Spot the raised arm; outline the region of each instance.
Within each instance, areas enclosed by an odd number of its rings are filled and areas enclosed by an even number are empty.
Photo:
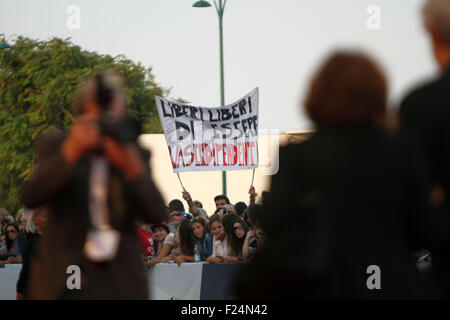
[[[199,208],[194,203],[192,200],[190,193],[186,191],[183,191],[182,194],[183,199],[188,203],[189,208],[189,212],[195,216],[200,216],[201,214]]]

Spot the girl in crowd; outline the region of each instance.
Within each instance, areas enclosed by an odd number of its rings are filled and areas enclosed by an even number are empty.
[[[7,254],[11,254],[10,255],[5,261],[0,261],[0,264],[11,263],[21,263],[22,261],[21,250],[18,239],[19,229],[15,224],[10,223],[5,227],[6,238]]]
[[[205,261],[208,257],[212,255],[213,247],[212,239],[210,235],[207,230],[205,219],[199,216],[191,219],[192,228],[194,236],[194,247],[198,244],[200,252],[200,257],[201,261]]]
[[[234,239],[233,230],[233,226],[235,222],[240,220],[240,218],[236,215],[232,214],[228,214],[223,217],[222,221],[226,235],[227,235],[229,250],[230,253],[229,256],[224,258],[224,262],[238,262],[240,257],[240,252],[242,251],[242,247],[238,250],[237,246],[233,247],[234,242],[233,237]]]
[[[210,228],[213,235],[213,251],[211,256],[207,258],[207,262],[216,263],[225,262],[225,258],[229,257],[231,253],[231,250],[228,243],[228,238],[224,229],[224,226],[221,219],[218,215],[213,215],[210,220]]]
[[[179,250],[171,254],[171,260],[173,260],[177,263],[180,264],[184,262],[195,262],[194,255],[194,237],[191,224],[190,219],[183,219],[179,226],[175,242],[178,246]]]
[[[238,218],[233,221],[230,239],[230,243],[233,255],[233,257],[241,258],[242,256],[244,259],[243,252],[243,247],[246,242],[247,236],[249,229],[247,225],[242,219]],[[247,242],[247,248],[248,246],[248,240]]]
[[[263,247],[264,243],[264,232],[261,223],[258,222],[254,224],[254,230],[246,233],[245,239],[243,243],[242,251],[241,256],[244,259],[249,257],[256,253],[257,251]],[[252,239],[254,239],[253,246],[251,243]]]
[[[169,227],[165,224],[156,224],[152,226],[152,230],[153,236],[156,241],[157,250],[155,258],[147,262],[146,265],[151,266],[160,262],[170,254],[174,246],[173,242],[174,234],[169,232]]]

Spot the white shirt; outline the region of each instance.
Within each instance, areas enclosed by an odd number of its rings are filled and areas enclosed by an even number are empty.
[[[228,246],[228,240],[226,236],[222,241],[216,239],[215,234],[213,237],[213,248],[212,257],[221,257],[223,258],[231,255],[231,251]]]
[[[89,217],[93,229],[88,231],[84,248],[84,252],[87,258],[96,262],[112,260],[116,256],[120,239],[120,234],[117,230],[113,230],[109,224],[109,213],[107,201],[108,193],[109,167],[108,160],[104,157],[96,157],[91,160],[91,171],[89,179]]]
[[[91,170],[89,180],[89,188],[90,192],[89,197],[89,210],[90,218],[93,228],[100,229],[105,226],[109,225],[109,213],[107,204],[109,172],[109,165],[108,160],[104,157],[97,157],[91,160]]]

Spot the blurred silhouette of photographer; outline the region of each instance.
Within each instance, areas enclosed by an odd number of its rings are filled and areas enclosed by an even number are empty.
[[[162,198],[151,178],[149,165],[149,152],[139,147],[136,142],[140,128],[127,114],[125,99],[121,94],[122,78],[115,73],[107,72],[96,75],[81,87],[75,100],[74,109],[77,116],[69,134],[53,133],[45,136],[38,145],[37,169],[22,190],[22,201],[27,207],[34,208],[45,204],[50,209],[47,230],[40,243],[32,269],[29,295],[31,299],[115,299],[128,298],[143,299],[148,298],[147,281],[140,257],[140,250],[135,221],[140,220],[150,223],[159,223],[165,220],[167,215]],[[81,289],[70,290],[66,284],[68,276],[67,267],[77,265],[81,270]]]

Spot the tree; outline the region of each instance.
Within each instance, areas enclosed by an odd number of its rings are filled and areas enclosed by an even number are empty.
[[[154,95],[164,96],[170,91],[157,85],[151,72],[151,68],[146,68],[139,63],[135,63],[121,55],[114,57],[86,51],[71,43],[69,39],[54,38],[48,41],[37,41],[23,37],[18,37],[10,48],[0,48],[0,207],[5,207],[11,212],[16,212],[20,207],[18,196],[22,185],[32,172],[35,156],[35,144],[40,135],[52,129],[66,130],[71,126],[72,102],[79,85],[100,70],[114,69],[121,73],[125,80],[124,92],[129,108],[129,114],[141,122],[144,133],[158,133],[162,132],[156,109]]]

